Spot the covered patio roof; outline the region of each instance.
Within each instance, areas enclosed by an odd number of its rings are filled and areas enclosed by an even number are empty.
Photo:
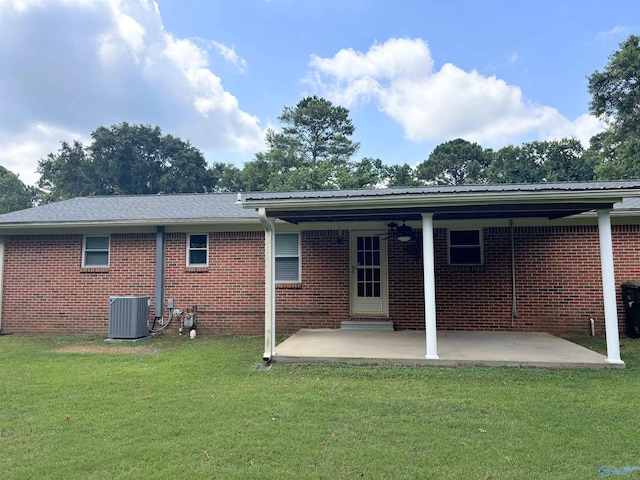
[[[248,193],[243,195],[243,208],[256,208],[265,233],[265,351],[263,358],[268,361],[278,354],[275,343],[275,300],[274,254],[276,227],[275,220],[280,219],[291,223],[357,221],[398,221],[421,220],[424,288],[426,360],[439,360],[436,320],[434,221],[500,218],[512,219],[533,217],[555,219],[592,211],[597,211],[607,347],[607,362],[613,365],[625,365],[620,358],[617,308],[610,215],[614,205],[626,198],[640,197],[640,181],[606,181],[602,182],[577,182],[526,184],[438,186],[358,190],[271,192]]]
[[[267,217],[280,219],[291,223],[371,220],[376,221],[420,220],[423,213],[431,213],[434,220],[450,220],[484,218],[515,218],[538,217],[554,219],[594,210],[611,210],[614,204],[626,197],[640,196],[640,181],[606,181],[602,182],[574,182],[527,184],[431,186],[376,189],[248,193],[243,195],[244,208],[264,208]]]

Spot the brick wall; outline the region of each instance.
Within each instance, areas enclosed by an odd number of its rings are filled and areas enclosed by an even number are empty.
[[[516,228],[514,233],[516,276],[516,304],[518,315],[512,322],[512,285],[510,232],[508,228],[484,228],[484,265],[476,267],[456,267],[447,265],[447,234],[445,229],[435,229],[434,242],[436,262],[436,296],[438,329],[479,329],[501,331],[545,331],[557,334],[590,332],[590,318],[594,318],[597,332],[604,333],[604,319],[598,231],[596,226],[576,226],[572,227],[528,227]],[[390,252],[390,315],[397,328],[424,328],[424,314],[421,258],[417,260],[414,250],[422,248],[418,241],[403,245],[398,241],[389,244]],[[616,290],[623,281],[640,279],[640,226],[613,226],[614,259],[616,275]],[[621,327],[624,322],[623,307],[618,293],[618,314]]]
[[[595,318],[598,332],[604,331],[598,234],[596,225],[572,227],[524,227],[515,229],[517,301],[518,316],[511,326],[511,248],[508,228],[483,228],[485,264],[479,267],[452,267],[447,265],[446,229],[435,229],[437,315],[439,329],[474,329],[589,333],[589,317]],[[82,235],[5,236],[4,296],[2,326],[3,333],[41,333],[45,334],[108,333],[108,296],[144,295],[152,298],[151,312],[153,316],[155,288],[155,234],[113,234],[111,238],[111,267],[107,269],[81,269]],[[261,334],[264,328],[264,232],[209,233],[210,250],[209,267],[186,268],[186,233],[166,234],[166,281],[165,298],[173,298],[178,310],[198,306],[198,330],[204,334]],[[277,332],[289,333],[301,328],[338,328],[341,321],[349,319],[349,240],[347,231],[326,230],[302,232],[302,283],[278,284],[276,290]],[[399,329],[424,329],[421,243],[415,241],[404,243],[389,238],[389,317]],[[617,290],[621,282],[640,279],[640,226],[613,226],[613,237]],[[176,321],[166,331],[175,335],[180,324]],[[619,301],[619,317],[622,325],[624,317],[622,305]]]
[[[349,233],[335,230],[302,232],[301,241],[302,259],[302,282],[298,284],[276,284],[276,331],[290,333],[302,328],[339,328],[341,321],[349,319]]]
[[[103,269],[82,269],[82,235],[13,236],[5,237],[5,255],[2,324],[3,333],[73,334],[78,333],[107,333],[109,296],[149,295],[155,283],[155,235],[128,234],[124,235],[113,235],[111,239],[111,267],[108,272]]]
[[[169,233],[166,237],[166,242],[165,299],[174,298],[174,307],[183,310],[196,305],[198,309],[197,318],[199,332],[204,334],[261,333],[264,329],[264,232],[209,233],[209,267],[186,268],[186,233]],[[177,333],[180,324],[176,321],[167,329],[167,333]]]

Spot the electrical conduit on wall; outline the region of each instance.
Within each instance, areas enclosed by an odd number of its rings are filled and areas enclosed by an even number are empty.
[[[158,226],[156,234],[156,267],[155,302],[154,300],[155,312],[154,314],[156,319],[163,317],[164,309],[165,269],[165,228],[162,226]]]

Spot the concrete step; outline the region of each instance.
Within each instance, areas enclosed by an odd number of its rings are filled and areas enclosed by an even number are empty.
[[[352,331],[394,331],[394,323],[391,321],[342,321],[341,324],[341,330]]]

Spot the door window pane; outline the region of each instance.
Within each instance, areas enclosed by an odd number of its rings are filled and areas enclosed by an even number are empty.
[[[356,243],[357,249],[356,253],[357,259],[357,295],[362,298],[381,297],[381,265],[380,240],[378,236],[358,236]]]

